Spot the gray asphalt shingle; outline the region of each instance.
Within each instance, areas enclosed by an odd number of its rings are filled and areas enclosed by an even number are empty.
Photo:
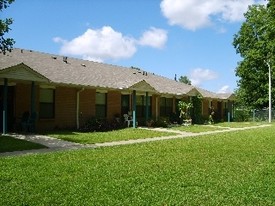
[[[203,97],[216,98],[220,98],[217,94],[185,84],[167,78],[134,68],[129,68],[107,64],[93,62],[91,61],[68,57],[67,59],[67,63],[63,61],[63,56],[48,54],[29,50],[15,49],[10,53],[5,54],[0,54],[0,71],[23,63],[36,72],[49,79],[51,83],[85,87],[90,87],[112,89],[128,89],[139,82],[145,81],[159,93],[162,94],[168,94],[181,96],[186,95],[193,90],[201,93]]]

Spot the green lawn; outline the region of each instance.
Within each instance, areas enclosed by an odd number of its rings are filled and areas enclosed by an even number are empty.
[[[38,144],[23,140],[12,138],[14,137],[6,136],[0,136],[0,153],[6,152],[19,151],[26,150],[37,149],[46,148],[45,146]]]
[[[63,131],[59,132],[57,131],[53,133],[48,133],[47,135],[60,139],[84,144],[88,144],[99,143],[117,141],[134,139],[149,138],[155,137],[166,136],[175,135],[176,133],[161,132],[157,131],[145,130],[141,129],[125,128],[127,129],[116,130],[108,132],[73,132]]]
[[[133,145],[58,152],[52,153],[0,158],[0,205],[130,205],[270,205],[275,205],[275,126],[270,127],[189,138],[162,141]]]

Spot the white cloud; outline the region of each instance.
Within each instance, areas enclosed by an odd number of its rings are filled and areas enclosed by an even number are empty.
[[[217,72],[216,74],[214,71],[208,69],[198,68],[197,68],[193,70],[190,75],[190,79],[192,83],[192,85],[199,86],[202,82],[216,79],[217,78],[218,78]]]
[[[60,43],[65,44],[67,41],[59,37],[54,37],[53,40],[55,43]]]
[[[137,50],[137,44],[148,46],[155,48],[161,48],[165,45],[167,38],[167,33],[165,30],[159,29],[153,27],[149,30],[144,32],[143,36],[141,37],[139,41],[131,37],[125,36],[121,33],[116,31],[110,26],[105,26],[100,29],[95,30],[89,29],[83,34],[69,41],[58,37],[53,38],[54,42],[62,44],[60,51],[61,54],[66,55],[71,55],[80,56],[84,59],[102,62],[107,59],[111,59],[115,60],[133,57]]]
[[[65,40],[59,37],[55,37],[53,40],[58,43],[61,43],[62,45],[60,53],[67,55],[74,55],[81,56],[86,59],[91,59],[99,61],[103,61],[105,59],[115,59],[128,58],[132,56],[136,51],[135,40],[132,38],[124,36],[120,33],[115,31],[109,26],[105,26],[98,30],[89,29],[83,34],[77,37],[70,41]]]
[[[230,88],[230,86],[226,85],[224,86],[220,89],[219,89],[217,93],[223,93],[223,94],[227,93],[231,93],[232,92]]]
[[[178,25],[186,29],[193,30],[199,29],[213,25],[215,21],[230,22],[235,22],[243,20],[243,15],[247,10],[248,6],[257,3],[263,4],[263,0],[257,1],[259,0],[183,0],[162,0],[160,6],[163,14],[169,21],[170,25]]]
[[[165,31],[165,30],[152,27],[151,26],[150,30],[144,32],[138,43],[141,45],[153,47],[154,48],[159,48],[157,49],[163,48],[167,40],[167,31]]]

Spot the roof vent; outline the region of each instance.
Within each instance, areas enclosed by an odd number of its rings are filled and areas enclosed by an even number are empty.
[[[68,58],[69,57],[64,56],[63,58],[63,62],[68,63],[68,60],[67,62]]]

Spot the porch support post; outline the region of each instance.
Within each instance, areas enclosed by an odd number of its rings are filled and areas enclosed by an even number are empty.
[[[133,93],[133,109],[132,107],[133,111],[133,128],[136,128],[136,90],[134,90]]]
[[[35,87],[35,83],[36,82],[32,81],[31,88],[31,108],[30,109],[31,113],[29,114],[33,114],[35,111],[35,102],[36,96]]]
[[[148,92],[146,92],[146,115],[145,113],[146,123],[148,121],[149,117],[149,99]]]
[[[4,95],[3,98],[3,134],[6,134],[7,132],[7,126],[8,122],[7,117],[7,107],[8,103],[7,105],[8,97],[8,80],[6,77],[4,80],[4,86],[3,90],[4,88],[3,95]]]

